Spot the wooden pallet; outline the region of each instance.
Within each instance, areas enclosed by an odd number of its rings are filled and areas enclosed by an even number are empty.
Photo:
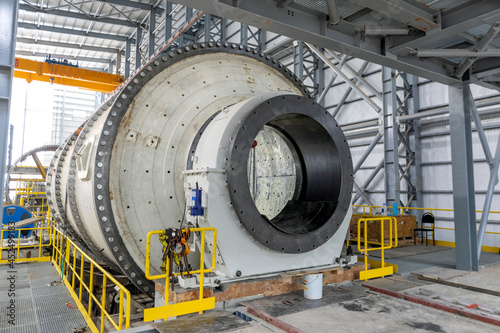
[[[323,273],[323,284],[338,283],[345,281],[359,280],[359,272],[365,268],[361,265],[357,264],[349,269],[339,268],[334,268],[304,271],[300,271],[284,273],[277,276],[263,279],[256,279],[239,282],[235,282],[224,284],[217,288],[207,287],[203,290],[204,298],[215,297],[215,302],[220,302],[260,295],[266,296],[270,296],[282,294],[304,289],[303,280],[303,275],[312,274]],[[175,290],[169,293],[169,302],[177,303],[195,300],[199,298],[199,289],[186,289],[176,286]],[[164,298],[165,292],[165,286],[157,282],[155,288]]]

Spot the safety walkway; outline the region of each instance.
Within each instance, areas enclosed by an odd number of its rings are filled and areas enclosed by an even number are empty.
[[[66,333],[77,332],[87,326],[85,319],[78,309],[64,283],[60,283],[61,279],[50,262],[41,262],[43,263],[16,264],[12,270],[8,265],[0,266],[0,333],[14,332],[31,333]],[[14,312],[7,307],[14,303]],[[9,323],[10,319],[14,319],[15,326]]]

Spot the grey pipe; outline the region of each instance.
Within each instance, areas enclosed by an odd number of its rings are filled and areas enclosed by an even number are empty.
[[[335,109],[332,113],[332,116],[335,118],[339,112],[341,108],[344,104],[350,94],[353,89],[350,85],[337,105]],[[365,61],[358,72],[362,75],[366,69],[369,63],[368,61]],[[358,80],[355,77],[353,80],[354,84],[356,84]]]
[[[367,87],[369,91],[370,91],[377,97],[382,100],[382,94],[376,89],[359,73],[350,66],[350,65],[346,64],[345,66],[347,70],[351,72],[354,76],[355,77]],[[340,61],[340,58],[336,53],[329,50],[325,50],[325,52],[332,56],[335,60]]]
[[[381,140],[382,136],[379,132],[377,135],[361,157],[358,161],[353,170],[353,173],[356,174],[356,173],[361,166],[372,151],[374,148],[378,143]]]
[[[378,114],[382,108],[372,101],[369,96],[368,96],[350,79],[336,66],[321,52],[313,45],[309,43],[305,43],[308,47],[308,48],[329,66],[333,70],[355,91],[368,103],[370,107],[372,107]]]
[[[345,133],[347,139],[361,138],[371,136],[373,136],[379,133],[379,129],[378,128],[374,128],[372,129],[368,129],[356,131]]]
[[[357,192],[361,197],[369,206],[373,206],[373,204],[369,198],[363,190],[359,187],[355,181],[354,181],[353,185]]]
[[[441,106],[443,107],[434,108],[426,111],[422,111],[414,114],[398,116],[398,120],[401,122],[411,121],[411,120],[440,115],[449,113],[449,106]],[[490,99],[486,99],[482,101],[475,103],[477,107],[485,107],[500,104],[500,98],[496,97]],[[483,111],[478,111],[481,116],[485,112],[489,111],[488,109]]]
[[[336,1],[334,0],[327,0],[328,11],[329,15],[329,23],[333,25],[337,25],[340,21],[340,17],[336,3]]]
[[[476,51],[465,49],[421,49],[410,53],[410,54],[418,57],[500,57],[500,49],[487,49],[483,51]]]
[[[369,176],[365,181],[363,185],[362,184],[362,189],[366,190],[366,189],[373,180],[377,175],[384,165],[384,159],[382,159],[377,166],[372,172]],[[354,203],[360,198],[361,194],[357,193],[352,201],[352,204],[356,204]]]
[[[317,100],[318,103],[321,104],[324,98],[329,91],[332,85],[336,79],[338,75],[339,74],[335,73],[334,74],[329,82]],[[343,67],[348,58],[347,54],[346,56],[345,54],[342,59],[338,65],[340,70]]]
[[[350,123],[342,125],[340,125],[341,129],[345,132],[346,131],[350,131],[358,129],[362,129],[370,127],[374,127],[378,125],[378,119],[371,119],[373,120],[368,120],[360,122]]]

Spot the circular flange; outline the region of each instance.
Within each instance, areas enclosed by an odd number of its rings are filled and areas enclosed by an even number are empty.
[[[144,270],[132,258],[126,245],[123,241],[114,216],[110,195],[111,190],[109,182],[110,178],[111,160],[115,139],[121,123],[129,107],[144,86],[164,69],[173,64],[189,57],[218,52],[237,54],[254,58],[265,63],[271,68],[283,74],[283,77],[287,78],[303,93],[309,95],[309,91],[293,73],[277,61],[264,53],[246,46],[227,43],[214,43],[210,42],[190,45],[175,50],[162,52],[136,73],[117,95],[116,99],[106,116],[105,124],[100,136],[94,168],[94,173],[100,175],[99,181],[95,183],[94,194],[94,201],[97,208],[97,214],[102,232],[109,248],[113,249],[112,253],[116,261],[123,271],[136,286],[150,295],[154,295],[154,284],[145,279]]]
[[[88,131],[112,104],[117,96],[113,95],[98,108],[84,124],[83,123],[75,142],[75,147],[72,151],[69,167],[67,188],[66,190],[69,198],[68,202],[72,217],[77,227],[83,241],[91,252],[100,262],[104,263],[112,269],[118,271],[122,270],[118,265],[107,257],[92,239],[86,227],[81,218],[81,214],[78,207],[76,200],[75,184],[77,180],[77,172],[76,159],[82,147]]]
[[[270,98],[252,109],[242,121],[230,145],[229,151],[228,186],[235,211],[244,226],[253,237],[268,248],[285,253],[298,253],[312,251],[328,241],[336,232],[347,214],[350,203],[353,180],[353,169],[351,155],[345,136],[332,116],[320,105],[308,98],[295,95],[284,95]],[[270,220],[259,212],[253,201],[248,182],[248,160],[253,141],[259,132],[265,125],[274,128],[290,146],[297,168],[297,178],[294,196],[277,216]]]

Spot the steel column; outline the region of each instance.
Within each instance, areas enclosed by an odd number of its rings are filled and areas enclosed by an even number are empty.
[[[323,62],[320,58],[315,55],[313,55],[315,67],[314,70],[314,83],[315,89],[316,91],[312,93],[316,94],[316,98],[317,100],[319,96],[324,90],[325,92],[325,82],[324,67]]]
[[[267,44],[266,38],[266,34],[265,30],[261,29],[259,29],[258,36],[259,36],[259,40],[258,41],[260,50],[263,51],[266,49],[266,42]]]
[[[6,166],[6,158],[8,146],[9,120],[13,78],[15,57],[15,47],[18,12],[19,0],[2,0],[0,3],[0,22],[3,22],[0,26],[0,193],[4,193]],[[0,225],[2,225],[3,215],[3,197],[0,201]]]
[[[240,40],[242,45],[247,45],[248,43],[248,25],[241,23],[240,26]]]
[[[423,197],[422,192],[423,188],[422,165],[422,155],[420,135],[420,125],[418,124],[418,120],[414,119],[412,124],[413,134],[413,150],[415,162],[414,165],[414,176],[416,191],[416,207],[424,207]],[[409,109],[412,114],[418,114],[420,107],[419,94],[418,77],[413,75],[412,74],[410,79],[412,92],[412,108]],[[420,220],[421,215],[421,211],[417,211],[417,216]]]
[[[153,56],[155,52],[155,32],[154,34],[156,23],[155,10],[151,9],[149,16],[149,29],[148,33],[149,37],[148,44],[148,57],[150,60]]]
[[[208,13],[205,14],[204,34],[204,40],[205,42],[209,42],[211,39],[211,30],[212,26],[211,15]]]
[[[193,8],[186,6],[185,9],[185,21],[188,22],[190,21],[193,15]]]
[[[383,83],[384,118],[384,148],[385,170],[385,180],[386,202],[387,206],[391,206],[395,201],[398,206],[402,206],[400,200],[400,183],[399,164],[398,133],[398,127],[396,119],[396,113],[398,104],[397,101],[396,74],[395,70],[385,67],[384,66],[382,75]]]
[[[172,2],[166,0],[165,3],[165,9],[166,7],[165,14],[165,28],[164,35],[165,41],[164,39],[164,44],[168,43],[172,36],[172,13],[171,15],[172,9]]]
[[[9,138],[8,155],[8,159],[7,170],[11,170],[10,169],[12,165],[12,157],[13,143],[14,125],[12,124],[10,125],[9,134]]]
[[[136,70],[140,68],[142,60],[141,54],[140,52],[140,48],[142,37],[142,31],[140,27],[136,28],[136,35],[135,54],[135,68]]]
[[[304,64],[303,59],[304,51],[303,46],[303,42],[299,41],[295,41],[294,44],[294,74],[301,80],[303,80]]]
[[[225,42],[227,39],[227,18],[222,18],[220,19],[221,29],[221,42]]]
[[[116,74],[118,75],[121,73],[119,73],[121,69],[121,53],[122,52],[118,51],[116,53]]]
[[[125,79],[128,79],[130,75],[130,66],[131,48],[131,41],[129,40],[126,41],[125,50],[125,60],[124,75]]]
[[[476,230],[476,222],[472,143],[469,84],[464,83],[460,85],[449,85],[449,91],[450,113],[450,128],[452,163],[453,187],[455,229],[456,257],[456,268],[461,270],[478,271],[478,260]]]

